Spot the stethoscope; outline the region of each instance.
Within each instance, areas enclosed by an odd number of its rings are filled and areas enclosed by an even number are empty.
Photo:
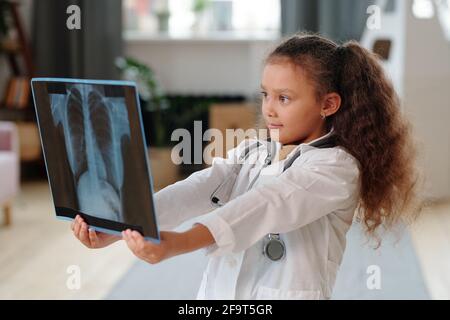
[[[270,233],[263,238],[263,255],[273,261],[277,261],[283,258],[286,251],[286,247],[279,234],[274,233]],[[238,164],[234,169],[234,174],[229,175],[213,192],[211,195],[211,201],[215,207],[220,207],[227,203],[223,201],[227,195],[229,196],[231,189],[234,185],[237,176],[242,165]],[[275,155],[277,146],[275,141],[271,141],[270,137],[267,141],[270,145],[268,154],[261,169],[258,173],[252,180],[246,189],[247,191],[251,189],[257,180],[262,169],[271,164],[274,155]],[[244,156],[239,159],[241,163],[248,158],[252,149],[257,148],[262,144],[259,141],[254,144],[246,147],[243,153]]]
[[[284,243],[279,234],[269,233],[263,240],[263,255],[270,259],[272,261],[276,261],[280,260],[285,256],[286,248],[286,247]]]
[[[280,261],[286,254],[286,246],[284,242],[281,238],[280,234],[276,233],[270,233],[263,238],[263,255],[272,261]],[[229,189],[233,187],[236,177],[242,165],[238,165],[238,169],[234,171],[235,176],[231,175],[212,192],[211,197],[212,204],[219,207],[225,204],[221,200],[220,191],[227,185]],[[247,188],[247,191],[251,189],[258,178],[262,169],[271,164],[272,161],[277,149],[277,143],[269,138],[267,141],[270,145],[268,154],[261,169],[251,182]],[[328,137],[311,143],[310,145],[319,148],[329,148],[337,146],[333,135]],[[284,164],[283,168],[283,172],[290,167],[295,160],[300,156],[302,150],[298,149],[293,156],[288,158]],[[258,148],[262,143],[258,142],[250,146],[247,146],[244,152],[244,157],[239,159],[245,161],[248,157],[252,148]]]
[[[268,233],[263,239],[263,248],[262,252],[269,260],[274,261],[278,261],[282,259],[285,255],[286,251],[286,247],[284,242],[281,238],[280,234],[276,233]],[[247,191],[251,189],[258,178],[262,170],[267,166],[271,164],[277,149],[277,144],[269,138],[267,141],[270,143],[270,148],[268,148],[268,154],[261,169],[256,176],[248,186]]]

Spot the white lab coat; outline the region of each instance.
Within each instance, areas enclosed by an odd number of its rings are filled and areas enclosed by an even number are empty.
[[[359,187],[360,171],[358,161],[341,147],[319,149],[307,144],[299,144],[284,161],[276,162],[262,169],[268,146],[267,142],[252,154],[253,158],[242,166],[227,203],[219,208],[213,205],[210,198],[212,192],[231,172],[231,163],[243,151],[244,143],[229,151],[227,159],[215,157],[211,167],[197,172],[185,179],[163,189],[155,194],[155,208],[161,230],[169,230],[194,217],[194,223],[203,223],[212,234],[216,243],[203,249],[210,258],[197,295],[199,299],[329,299],[346,244],[346,234],[350,227],[359,198]],[[280,261],[272,261],[263,255],[263,238],[270,233],[279,233],[286,246],[286,254]],[[291,167],[282,174],[282,164],[292,156],[299,147],[302,155],[295,160]],[[246,191],[250,181],[260,173],[252,188]],[[282,146],[277,142],[277,151]]]

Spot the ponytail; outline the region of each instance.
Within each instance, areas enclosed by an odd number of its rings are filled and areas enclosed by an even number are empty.
[[[334,127],[339,134],[340,144],[351,152],[360,161],[362,173],[361,190],[363,196],[360,214],[369,232],[373,233],[377,227],[383,224],[389,229],[401,219],[408,220],[418,212],[416,200],[417,195],[415,190],[418,180],[418,174],[415,167],[415,161],[417,154],[413,141],[409,122],[402,116],[399,101],[392,84],[387,78],[377,57],[354,41],[344,44],[345,52],[342,57],[342,71],[340,75],[340,93],[343,105],[340,112],[331,120]]]

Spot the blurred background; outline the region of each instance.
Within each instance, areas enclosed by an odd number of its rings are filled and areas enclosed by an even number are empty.
[[[0,291],[0,299],[194,299],[207,261],[202,251],[174,258],[157,265],[150,265],[137,260],[121,241],[103,250],[88,250],[75,240],[67,223],[56,220],[46,175],[29,83],[31,77],[62,77],[96,79],[125,79],[137,82],[155,188],[160,189],[206,167],[206,164],[173,164],[170,159],[171,148],[178,142],[171,141],[171,133],[178,127],[194,132],[194,121],[202,121],[202,129],[253,128],[258,121],[260,80],[264,57],[282,38],[300,31],[318,32],[337,41],[356,40],[379,55],[401,98],[403,111],[413,124],[420,151],[420,165],[426,177],[424,196],[429,204],[420,219],[410,226],[400,226],[395,232],[385,234],[382,246],[376,250],[367,243],[360,224],[354,223],[347,237],[348,243],[333,295],[333,299],[450,299],[450,127],[450,0],[297,0],[40,0],[0,1],[0,220]],[[79,274],[80,286],[72,286],[70,278]],[[190,227],[187,221],[179,230]]]

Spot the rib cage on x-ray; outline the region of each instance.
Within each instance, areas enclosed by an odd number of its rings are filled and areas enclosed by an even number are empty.
[[[118,221],[123,221],[123,217],[120,198],[123,181],[123,162],[120,143],[123,135],[130,136],[127,110],[123,97],[106,97],[92,85],[79,85],[75,84],[67,88],[67,94],[51,94],[51,101],[52,114],[55,125],[62,124],[64,129],[65,141],[70,165],[75,181],[80,211],[102,218]]]

